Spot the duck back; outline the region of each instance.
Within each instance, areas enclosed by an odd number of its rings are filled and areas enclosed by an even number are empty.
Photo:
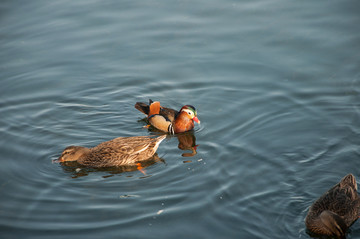
[[[305,222],[307,228],[312,234],[334,236],[338,238],[344,238],[347,230],[359,217],[360,200],[357,191],[357,187],[355,177],[351,174],[347,174],[341,181],[331,188],[312,204],[306,217]]]

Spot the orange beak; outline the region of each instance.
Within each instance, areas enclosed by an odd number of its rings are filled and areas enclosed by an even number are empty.
[[[193,119],[196,123],[200,124],[200,120],[195,116]]]

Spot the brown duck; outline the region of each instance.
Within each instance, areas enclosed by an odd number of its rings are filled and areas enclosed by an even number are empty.
[[[194,106],[188,105],[183,106],[179,111],[170,108],[162,107],[158,101],[154,102],[151,99],[148,104],[140,102],[135,103],[135,108],[148,116],[148,122],[154,127],[161,131],[170,133],[171,134],[180,133],[192,130],[194,127],[194,121],[200,124],[200,122],[197,116],[197,112]]]
[[[166,137],[166,134],[155,138],[147,136],[127,137],[121,137],[108,141],[102,143],[93,148],[89,148],[78,146],[70,146],[65,148],[58,160],[59,162],[72,161],[76,161],[80,164],[89,167],[99,168],[100,167],[108,167],[128,165],[137,165],[138,162],[150,159],[155,153],[159,145]]]
[[[344,239],[348,228],[360,217],[360,199],[357,190],[356,178],[352,174],[348,174],[338,183],[329,190],[318,199],[313,204],[310,208],[305,220],[306,226],[310,233],[317,235],[324,235]]]

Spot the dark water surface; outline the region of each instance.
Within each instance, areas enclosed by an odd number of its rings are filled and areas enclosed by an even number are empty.
[[[1,155],[0,180],[0,238],[282,238],[309,238],[305,231],[304,220],[308,208],[315,199],[347,173],[353,173],[360,180],[360,13],[360,1],[348,1],[230,1],[115,1],[81,0],[73,1],[3,1],[0,5],[0,148]],[[103,171],[65,167],[52,162],[67,145],[92,146],[115,137],[157,134],[144,129],[143,115],[134,108],[135,101],[161,100],[163,105],[178,109],[185,104],[193,104],[197,109],[201,125],[197,125],[193,134],[199,147],[194,157],[183,157],[177,137],[170,137],[161,144],[158,153],[162,161],[149,163],[145,174],[132,168]],[[348,238],[360,238],[360,225],[358,221],[352,227]]]

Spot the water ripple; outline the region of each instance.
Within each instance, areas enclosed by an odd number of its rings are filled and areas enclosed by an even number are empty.
[[[303,221],[310,205],[322,192],[347,173],[352,172],[358,177],[359,157],[359,63],[358,5],[350,1],[321,3],[312,2],[271,4],[264,1],[224,1],[220,3],[200,1],[153,2],[140,3],[133,1],[63,1],[53,2],[41,1],[27,1],[20,7],[16,2],[6,1],[2,4],[2,19],[0,53],[1,64],[0,139],[1,162],[0,175],[0,227],[2,237],[35,238],[173,238],[308,238]],[[53,162],[66,146],[73,144],[91,147],[119,136],[152,135],[160,134],[144,128],[143,115],[134,108],[135,101],[160,100],[164,106],[179,109],[186,104],[195,105],[202,123],[196,126],[190,141],[197,145],[197,154],[184,158],[190,151],[178,140],[180,136],[168,137],[158,149],[159,159],[144,165],[145,173],[128,167],[105,170],[87,169],[75,164],[60,165]],[[349,237],[359,237],[358,224],[354,224]]]

